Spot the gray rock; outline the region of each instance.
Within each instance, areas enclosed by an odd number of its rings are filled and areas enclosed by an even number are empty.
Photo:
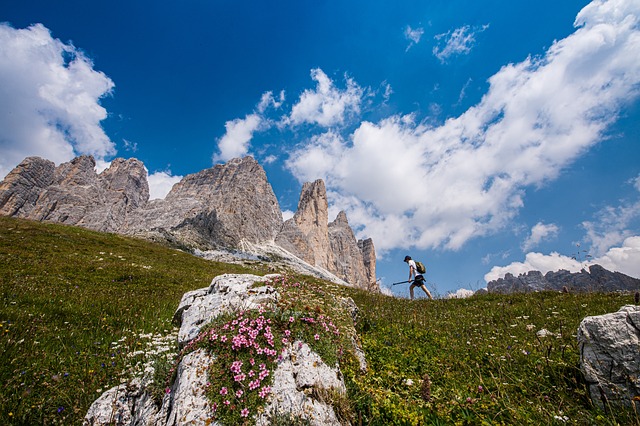
[[[342,210],[333,222],[328,225],[328,232],[331,251],[333,255],[328,269],[345,281],[351,283],[359,288],[368,289],[371,283],[368,269],[365,265],[363,253],[348,222],[346,215]]]
[[[28,157],[8,174],[0,184],[0,214],[8,216],[15,216],[24,218],[28,218],[35,207],[41,192],[52,184],[54,179],[55,165],[53,162],[36,157]]]
[[[181,327],[178,333],[178,344],[182,348],[200,333],[202,327],[219,315],[240,310],[253,310],[258,309],[259,305],[268,301],[276,301],[276,296],[272,288],[265,286],[249,289],[255,282],[263,282],[274,276],[270,275],[262,277],[244,274],[238,275],[226,274],[214,278],[211,284],[208,288],[185,293],[174,316],[174,322]]]
[[[587,317],[583,319],[578,329],[578,340],[580,351],[580,367],[589,386],[590,397],[594,403],[601,408],[624,407],[631,408],[640,395],[640,311],[637,306],[629,305],[621,308],[618,312],[597,316]]]
[[[332,407],[325,402],[313,397],[314,393],[320,392],[331,389],[346,396],[346,387],[341,377],[339,369],[327,366],[317,354],[304,342],[296,341],[287,348],[282,354],[282,359],[274,373],[274,382],[271,401],[265,408],[265,413],[257,418],[256,425],[265,426],[270,425],[272,417],[278,413],[290,413],[294,416],[307,419],[311,425],[317,426],[330,425],[341,425]]]

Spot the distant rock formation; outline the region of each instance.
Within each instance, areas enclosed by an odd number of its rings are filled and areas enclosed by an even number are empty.
[[[340,213],[334,222],[329,225],[327,195],[323,180],[303,184],[297,213],[284,223],[277,199],[262,167],[252,158],[233,159],[226,163],[187,176],[174,186],[164,200],[150,200],[147,174],[143,164],[137,159],[114,159],[108,169],[97,175],[95,160],[90,156],[82,156],[56,167],[53,162],[37,157],[28,157],[0,182],[0,215],[80,226],[99,231],[126,234],[198,250],[233,249],[244,251],[255,245],[274,243],[310,265],[325,270],[351,285],[366,289],[375,289],[375,251],[372,240],[357,241],[344,213]]]
[[[363,289],[375,289],[375,250],[371,239],[357,241],[348,221],[345,213],[341,211],[333,222],[328,225],[328,205],[325,185],[321,179],[311,183],[307,183],[303,185],[297,211],[292,218],[286,221],[281,231],[276,238],[277,244],[309,263],[328,270],[343,280]]]
[[[504,294],[515,293],[522,293],[538,291],[559,291],[582,292],[591,291],[596,292],[627,291],[640,289],[640,279],[633,278],[618,272],[611,272],[599,265],[595,264],[588,267],[588,271],[584,269],[577,273],[572,273],[566,270],[562,270],[554,272],[549,272],[544,275],[538,271],[531,271],[516,277],[508,273],[502,278],[487,283],[487,292]]]
[[[579,326],[577,336],[580,352],[580,366],[588,385],[590,396],[594,404],[603,409],[609,409],[619,407],[634,408],[640,395],[640,350],[640,309],[636,306],[628,305],[621,308],[618,312],[584,318]]]

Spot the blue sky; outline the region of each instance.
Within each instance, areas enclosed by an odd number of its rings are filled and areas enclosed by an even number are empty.
[[[61,163],[81,154],[93,154],[102,169],[115,157],[137,157],[148,167],[152,196],[161,197],[182,177],[237,156],[252,155],[264,166],[286,218],[296,209],[302,183],[322,177],[327,185],[331,220],[343,209],[359,238],[373,237],[378,257],[378,278],[398,296],[408,296],[407,286],[388,286],[409,276],[402,259],[406,253],[427,264],[427,283],[439,294],[484,287],[488,279],[529,270],[577,270],[591,262],[640,278],[640,0],[503,2],[495,1],[329,1],[303,2],[155,1],[65,2],[9,0],[0,4],[0,171],[2,177],[27,156],[36,155]]]

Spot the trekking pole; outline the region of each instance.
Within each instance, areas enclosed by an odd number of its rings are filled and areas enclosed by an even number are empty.
[[[392,283],[392,285],[395,285],[408,283],[411,281],[402,281],[400,282]],[[411,282],[413,282],[412,280]]]

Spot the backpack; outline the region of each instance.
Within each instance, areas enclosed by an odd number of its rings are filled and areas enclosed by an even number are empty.
[[[417,271],[419,274],[423,274],[426,272],[426,268],[423,263],[419,261],[415,261]]]

